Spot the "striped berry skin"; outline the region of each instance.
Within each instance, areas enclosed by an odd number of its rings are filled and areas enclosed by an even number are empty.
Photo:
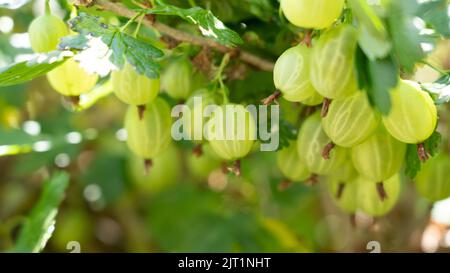
[[[161,154],[168,147],[172,140],[171,135],[171,113],[169,105],[162,98],[157,98],[151,103],[146,105],[147,107],[146,114],[141,118],[139,117],[138,108],[131,106],[129,107],[125,117],[125,128],[127,132],[127,144],[131,151],[138,156],[145,159],[151,159]]]
[[[342,13],[344,6],[344,0],[281,0],[281,8],[287,19],[293,24],[299,27],[311,29],[322,29],[330,27],[338,18]]]
[[[450,197],[450,157],[446,154],[440,154],[431,159],[423,165],[422,170],[418,174],[416,178],[416,188],[419,194],[433,202],[441,200]]]
[[[257,127],[254,119],[250,112],[242,105],[230,104],[219,106],[213,113],[211,118],[206,124],[209,142],[214,152],[221,158],[225,160],[237,160],[242,158],[249,154],[256,138]],[[227,114],[227,109],[229,110]]]
[[[275,87],[282,92],[284,98],[289,101],[296,102],[300,102],[309,98],[317,93],[310,81],[310,67],[311,49],[303,45],[299,45],[286,50],[278,59],[274,68],[274,79]]]
[[[313,47],[311,59],[311,81],[318,93],[327,98],[332,99],[337,99],[350,96],[357,92],[357,83],[355,75],[354,61],[354,57],[357,44],[357,30],[352,26],[343,24],[335,28],[324,33]]]
[[[327,116],[322,119],[322,125],[326,133],[331,139],[336,144],[343,147],[350,148],[359,144],[365,140],[377,129],[380,124],[381,119],[379,114],[375,112],[370,105],[365,92],[359,92],[351,97],[334,100],[331,104]]]
[[[331,141],[322,128],[320,113],[317,112],[306,119],[301,127],[298,135],[297,144],[298,153],[301,159],[307,166],[311,173],[319,175],[332,175],[344,163],[347,156],[347,149],[338,146],[333,149],[330,154],[330,159],[327,160],[322,157],[323,148]]]
[[[375,182],[382,182],[399,172],[405,157],[406,151],[406,145],[392,137],[381,125],[375,133],[362,143],[352,148],[352,157],[353,163],[357,171],[364,177]]]
[[[160,87],[160,79],[151,79],[143,75],[138,74],[132,65],[126,62],[121,70],[115,71],[112,72],[111,77],[114,92],[117,97],[122,101],[127,104],[136,106],[141,105],[145,105],[153,101],[156,97],[159,91]]]
[[[208,117],[204,117],[203,115],[207,106],[221,104],[222,98],[219,94],[221,93],[206,89],[200,89],[195,91],[191,97],[187,100],[186,105],[190,110],[190,114],[184,114],[182,118],[186,123],[185,130],[186,133],[190,139],[197,143],[204,141],[203,128],[202,124],[206,124]],[[198,104],[200,97],[202,103]]]
[[[398,201],[400,196],[401,190],[401,182],[398,174],[384,181],[384,189],[388,198],[381,200],[377,191],[376,186],[374,182],[363,177],[359,177],[356,181],[358,184],[358,207],[365,213],[371,216],[375,217],[379,217],[385,215],[391,211]]]
[[[353,180],[343,183],[339,180],[334,178],[335,177],[330,177],[327,182],[327,188],[329,192],[331,197],[338,207],[344,211],[348,213],[355,213],[358,209],[358,191],[359,187],[355,177]]]
[[[61,65],[57,67],[48,73],[47,74],[47,78],[51,86],[59,93],[65,96],[78,96],[82,94],[86,93],[90,91],[94,88],[96,84],[98,79],[98,75],[94,74],[90,74],[83,69],[75,60],[71,58],[66,61]]]
[[[391,91],[391,97],[392,105],[390,113],[386,116],[383,117],[383,122],[386,128],[392,136],[403,142],[411,144],[417,144],[421,143],[430,137],[433,133],[437,124],[437,109],[431,97],[426,92],[422,91],[420,85],[414,82],[406,80],[400,80],[398,86]]]
[[[185,58],[181,58],[169,64],[163,76],[162,83],[163,87],[169,96],[175,99],[187,100],[194,90],[194,83],[193,68],[191,62]]]
[[[56,16],[49,14],[45,14],[34,19],[30,25],[28,30],[30,42],[32,48],[34,52],[39,53],[52,51],[57,49],[57,45],[59,44],[60,38],[69,35],[69,31],[66,25],[63,20]]]
[[[292,181],[303,181],[309,178],[311,175],[308,169],[305,164],[301,160],[298,154],[297,149],[297,145],[295,141],[291,141],[289,146],[277,152],[276,158],[277,160],[277,165],[281,172],[284,176]]]

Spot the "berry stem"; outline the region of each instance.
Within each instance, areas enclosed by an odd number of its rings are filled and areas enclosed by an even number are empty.
[[[67,98],[72,105],[76,108],[79,106],[80,102],[80,97],[78,96],[68,96]]]
[[[331,102],[332,102],[329,98],[325,98],[323,102],[321,113],[321,117],[324,118],[327,116]]]
[[[153,161],[150,159],[144,159],[144,167],[145,175],[148,175],[152,166],[153,166]]]
[[[309,29],[310,30],[306,30],[305,35],[301,43],[305,45],[309,48],[311,48],[312,44],[312,38],[313,30]]]
[[[285,191],[293,185],[293,182],[291,180],[287,179],[282,181],[281,181],[279,185],[278,186],[278,190],[281,192]]]
[[[202,144],[199,144],[195,146],[193,150],[193,154],[197,157],[201,157],[203,154]]]
[[[223,174],[226,174],[224,175],[228,174],[229,170],[229,169],[226,162],[222,162],[221,169]]]
[[[146,110],[146,105],[138,105],[137,107],[139,118],[141,121],[144,118],[144,114]]]
[[[421,143],[417,145],[418,154],[419,158],[422,162],[426,162],[429,158],[429,156],[427,152],[426,151],[424,143]]]
[[[336,145],[332,142],[331,142],[327,144],[324,148],[322,152],[322,156],[325,160],[329,160],[330,158],[330,152],[334,149]]]
[[[262,100],[262,103],[267,106],[268,105],[272,104],[272,103],[277,101],[277,99],[279,99],[282,95],[282,93],[278,90],[276,90],[273,94],[266,98]]]
[[[383,201],[388,198],[387,194],[385,190],[383,182],[379,182],[376,184],[376,188],[379,196],[381,200],[382,201]]]
[[[313,174],[305,181],[307,185],[312,186],[316,185],[318,182],[318,176],[317,174]]]
[[[336,197],[337,199],[341,199],[343,193],[345,188],[345,183],[341,182],[340,182],[338,186],[338,189],[336,193]]]
[[[240,160],[236,160],[233,165],[234,166],[229,167],[228,170],[228,171],[233,173],[234,174],[239,177],[241,176],[241,162]]]

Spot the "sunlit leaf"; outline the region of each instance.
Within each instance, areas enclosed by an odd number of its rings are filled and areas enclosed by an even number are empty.
[[[62,49],[72,49],[80,51],[89,50],[92,44],[89,42],[95,38],[100,38],[107,47],[111,50],[111,54],[106,55],[116,67],[122,68],[126,60],[133,65],[138,73],[145,75],[150,78],[155,78],[159,77],[159,65],[155,60],[163,56],[163,52],[149,43],[142,41],[122,32],[119,28],[102,23],[99,18],[85,13],[80,13],[80,15],[70,20],[69,24],[73,30],[79,33],[78,35],[66,37],[63,38],[59,46]],[[103,56],[96,56],[100,59],[105,55],[103,51],[98,52]]]
[[[199,7],[195,7],[187,9],[180,8],[175,6],[166,4],[161,1],[158,1],[155,7],[151,9],[147,9],[143,10],[148,14],[169,15],[175,15],[197,26],[203,35],[227,46],[234,46],[244,43],[240,37],[239,34],[228,28],[210,11]]]
[[[48,53],[42,53],[34,55],[30,60],[16,63],[10,65],[2,68],[0,68],[0,87],[21,84],[43,75],[47,73],[63,63],[66,59],[73,56],[73,53],[69,51],[53,51]]]

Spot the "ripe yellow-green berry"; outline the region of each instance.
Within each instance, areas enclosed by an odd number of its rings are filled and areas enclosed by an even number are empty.
[[[31,46],[34,52],[40,53],[45,52],[56,50],[61,38],[69,34],[68,28],[62,19],[56,16],[49,14],[45,14],[34,19],[30,25],[28,31]]]
[[[405,80],[400,80],[398,86],[391,91],[391,97],[392,105],[390,113],[386,116],[383,117],[383,122],[389,133],[400,141],[411,144],[418,144],[423,142],[429,138],[433,133],[436,127],[437,121],[437,109],[432,99],[426,92],[422,91],[420,85],[414,82]]]
[[[134,68],[132,65],[126,62],[121,70],[113,71],[111,77],[113,88],[115,95],[122,101],[127,104],[136,106],[145,105],[151,102],[155,99],[158,94],[160,87],[160,82],[159,78],[153,79],[148,78],[144,75],[140,75]]]
[[[242,105],[230,104],[229,104],[218,107],[207,124],[209,142],[212,148],[217,155],[223,159],[228,160],[237,160],[246,156],[252,149],[256,136],[256,124],[254,119],[250,112]]]
[[[162,79],[163,82],[162,85],[168,95],[175,99],[179,99],[184,100],[188,99],[194,90],[195,86],[194,78],[193,73],[193,68],[191,62],[186,58],[181,58],[174,61],[168,65]]]
[[[343,0],[281,0],[281,8],[287,19],[293,24],[299,27],[317,29],[322,29],[330,27],[339,17],[343,10],[345,1]]]
[[[98,79],[98,75],[89,73],[84,70],[72,57],[66,61],[61,65],[50,71],[47,75],[48,80],[50,84],[56,91],[65,96],[72,97],[76,97],[82,94],[86,93],[90,91],[94,88],[96,84]]]
[[[326,98],[333,99],[345,98],[354,94],[357,90],[357,82],[355,74],[355,67],[354,63],[355,57],[355,52],[357,44],[357,30],[351,25],[343,24],[335,28],[326,32],[319,38],[317,43],[313,47],[311,59],[311,82],[319,94]]]
[[[442,153],[431,159],[423,165],[422,170],[418,174],[416,178],[416,188],[419,194],[423,196],[433,202],[441,200],[450,197],[450,157],[446,154]]]
[[[384,187],[387,197],[386,199],[380,199],[377,190],[375,183],[362,177],[359,177],[356,182],[358,183],[358,206],[362,211],[371,216],[377,217],[382,216],[390,212],[398,201],[400,196],[401,190],[401,182],[398,174],[384,181]]]
[[[146,106],[146,114],[141,118],[139,117],[138,108],[130,106],[125,117],[125,128],[127,132],[127,144],[131,151],[138,156],[144,159],[152,159],[162,153],[168,147],[172,140],[171,135],[171,114],[169,105],[162,98],[156,98],[154,101]]]
[[[279,58],[276,63],[274,69],[274,82],[277,89],[281,91],[284,99],[294,102],[300,102],[308,99],[317,93],[310,81],[310,67],[311,49],[303,45],[299,45],[285,51]]]
[[[328,160],[323,158],[322,153],[325,146],[330,143],[331,139],[327,136],[322,127],[320,113],[317,112],[306,119],[300,129],[297,142],[298,153],[301,159],[307,166],[311,173],[319,175],[330,175],[337,170],[344,162],[347,156],[347,151],[341,147],[335,147],[331,152]]]
[[[362,176],[375,182],[382,182],[399,172],[405,157],[406,151],[406,145],[392,137],[381,125],[374,134],[362,143],[352,148],[352,158],[354,166]]]
[[[322,124],[326,133],[335,144],[343,147],[350,148],[364,141],[376,130],[379,125],[381,120],[379,114],[374,111],[370,105],[365,92],[358,92],[358,93],[350,97],[334,100],[331,104],[327,116],[322,119]]]
[[[297,151],[297,143],[292,140],[289,146],[277,152],[277,165],[283,175],[288,179],[295,182],[304,181],[308,179],[311,175],[305,163],[301,161]]]

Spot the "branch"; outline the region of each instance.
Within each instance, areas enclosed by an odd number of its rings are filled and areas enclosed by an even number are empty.
[[[273,71],[274,63],[261,58],[247,51],[240,51],[239,49],[227,47],[209,39],[189,34],[159,22],[154,22],[146,17],[142,22],[145,26],[155,28],[155,29],[176,40],[204,47],[210,47],[222,53],[229,53],[233,55],[238,53],[237,57],[243,61],[263,71]],[[124,17],[131,18],[135,16],[137,13],[120,4],[104,0],[97,0],[96,4],[102,8]]]

